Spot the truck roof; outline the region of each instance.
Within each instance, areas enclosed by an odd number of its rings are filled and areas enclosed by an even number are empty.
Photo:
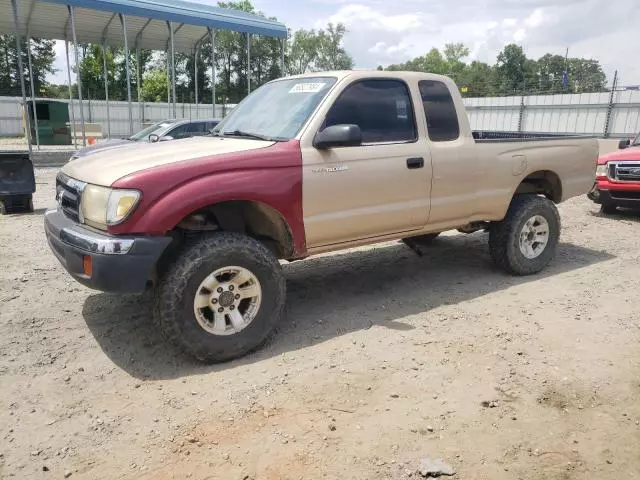
[[[407,80],[412,79],[426,79],[437,80],[447,82],[452,82],[451,78],[441,75],[421,72],[403,71],[383,71],[371,69],[365,70],[332,71],[314,72],[297,75],[288,76],[287,79],[296,78],[312,78],[326,76],[336,77],[340,80],[347,77],[356,79],[361,78],[398,78]]]

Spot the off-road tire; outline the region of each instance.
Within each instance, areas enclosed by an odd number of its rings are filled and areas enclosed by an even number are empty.
[[[534,195],[518,195],[513,198],[506,215],[502,221],[493,223],[490,228],[489,243],[491,257],[496,265],[510,274],[520,276],[535,274],[544,269],[555,256],[557,244],[559,240],[561,224],[560,217],[556,207],[553,202],[546,198]],[[540,215],[547,220],[549,227],[549,239],[544,251],[538,256],[532,259],[526,258],[520,250],[519,241],[520,233],[525,223],[535,215]]]
[[[181,249],[165,271],[154,292],[154,320],[167,340],[183,352],[205,363],[224,362],[241,356],[255,349],[265,341],[283,315],[286,295],[286,283],[281,266],[273,254],[257,240],[241,234],[225,232],[204,235],[188,243]],[[259,310],[252,322],[244,329],[232,335],[215,335],[204,330],[197,321],[193,306],[194,296],[201,282],[214,271],[225,266],[239,266],[250,270],[259,280],[262,290],[262,298]]]
[[[614,205],[601,205],[600,209],[600,213],[604,215],[613,215],[617,213],[618,213],[617,207]]]

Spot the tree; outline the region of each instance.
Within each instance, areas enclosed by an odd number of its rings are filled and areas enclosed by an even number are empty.
[[[462,81],[466,66],[462,59],[469,55],[469,50],[463,43],[455,43],[451,44],[446,44],[443,53],[448,68],[449,74],[454,80],[458,82]]]
[[[353,59],[346,51],[342,45],[344,36],[347,31],[343,24],[334,25],[329,23],[326,29],[314,30],[306,30],[302,29],[295,32],[291,41],[287,58],[287,70],[289,74],[300,74],[308,72],[328,70],[348,70],[353,68]]]
[[[566,65],[565,58],[559,55],[546,54],[540,58],[537,62],[539,80],[538,89],[543,92],[556,93],[564,91],[563,82],[563,72],[565,71]]]
[[[568,60],[568,71],[571,91],[576,93],[589,92],[601,92],[606,90],[606,76],[601,66],[597,60],[572,58]]]
[[[166,102],[167,98],[167,84],[168,82],[166,70],[163,68],[155,68],[146,72],[143,79],[141,91],[142,100],[146,102]]]
[[[102,47],[98,45],[87,45],[83,50],[82,59],[80,63],[80,75],[82,84],[83,94],[85,98],[100,99],[105,98],[104,77],[104,57]],[[109,93],[111,98],[117,98],[122,97],[115,90],[116,61],[115,56],[116,52],[111,48],[107,48],[106,53]]]
[[[463,95],[470,96],[504,95],[573,92],[602,92],[606,86],[606,77],[598,61],[589,59],[570,58],[566,60],[563,56],[547,54],[536,60],[527,58],[522,47],[514,44],[506,45],[499,54],[495,65],[491,66],[483,62],[473,61],[469,64],[464,61],[469,54],[468,48],[461,43],[445,44],[443,51],[433,48],[423,55],[399,64],[388,65],[387,70],[402,70],[426,72],[451,76],[460,87],[465,87]],[[567,72],[567,85],[562,81],[565,68]],[[385,70],[379,66],[377,70]]]
[[[496,80],[500,91],[508,94],[525,91],[526,79],[530,77],[527,70],[531,69],[532,65],[528,60],[521,46],[513,44],[509,44],[498,54],[496,66]]]
[[[343,37],[347,31],[345,26],[340,23],[334,26],[332,23],[329,23],[326,30],[320,30],[318,33],[318,57],[316,61],[316,68],[320,70],[349,70],[353,68],[353,59],[345,50],[342,45]]]
[[[23,73],[28,95],[30,95],[32,81],[36,95],[44,94],[47,86],[46,77],[56,72],[54,66],[55,56],[54,41],[50,40],[33,39],[29,42],[22,38],[20,51],[23,65]],[[0,94],[20,96],[22,92],[18,64],[18,54],[16,48],[15,36],[10,35],[0,35]],[[29,69],[27,48],[31,49],[33,73],[33,78],[29,78]]]
[[[314,30],[308,30],[300,29],[294,33],[293,38],[288,49],[287,62],[287,72],[293,75],[302,74],[308,71],[313,67],[318,56],[319,48],[319,37]]]
[[[417,57],[402,64],[390,65],[386,70],[397,71],[414,71],[439,74],[449,74],[450,67],[440,51],[436,48],[433,48],[422,57]]]
[[[462,74],[462,77],[458,84],[467,87],[468,91],[464,96],[482,97],[494,94],[495,92],[494,69],[489,65],[483,62],[473,61],[470,65],[466,66]]]

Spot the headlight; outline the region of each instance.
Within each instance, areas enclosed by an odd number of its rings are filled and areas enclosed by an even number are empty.
[[[608,164],[603,164],[601,165],[597,165],[596,172],[596,177],[607,177],[608,173]]]
[[[110,225],[114,225],[121,222],[133,211],[141,196],[139,191],[133,190],[112,189],[93,185],[87,185],[84,189],[81,196],[80,217],[81,221],[96,228],[103,229]]]

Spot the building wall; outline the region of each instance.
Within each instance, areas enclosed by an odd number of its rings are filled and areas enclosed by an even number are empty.
[[[600,136],[605,136],[605,127],[609,136],[620,137],[635,135],[640,131],[640,91],[618,91],[614,92],[609,125],[605,126],[611,93],[571,94],[503,97],[464,98],[471,124],[473,130],[498,130],[517,131],[521,113],[522,117],[520,131],[586,134]]]
[[[604,136],[610,93],[606,93],[469,98],[464,100],[473,130],[496,130],[517,131],[521,115],[520,131],[586,134]],[[608,132],[609,136],[616,137],[632,136],[640,132],[640,91],[619,91],[614,93]],[[23,136],[20,105],[21,97],[0,97],[0,136]],[[173,117],[171,106],[166,103],[146,103],[140,104],[133,102],[134,131],[138,131],[143,123],[151,123]],[[111,137],[129,136],[128,102],[109,102]],[[106,101],[83,101],[85,122],[102,124],[103,136],[108,134]],[[180,104],[176,105],[176,118],[212,118],[212,105]],[[232,106],[217,105],[215,118],[222,118]],[[80,121],[80,107],[76,100],[73,107],[76,123]]]
[[[0,137],[24,136],[22,120],[21,97],[0,97]],[[133,102],[133,116],[134,132],[140,130],[143,125],[160,121],[174,117],[171,105],[166,103],[141,103]],[[199,105],[176,103],[176,118],[199,119],[222,118],[235,105],[216,105],[216,115],[213,115],[212,105]],[[128,102],[109,101],[109,113],[112,137],[126,137],[130,135]],[[107,101],[83,101],[83,108],[86,123],[99,123],[102,127],[102,133],[106,137],[108,133],[107,110]],[[80,107],[79,102],[73,101],[73,115],[80,131]],[[58,100],[68,104],[68,100]]]

